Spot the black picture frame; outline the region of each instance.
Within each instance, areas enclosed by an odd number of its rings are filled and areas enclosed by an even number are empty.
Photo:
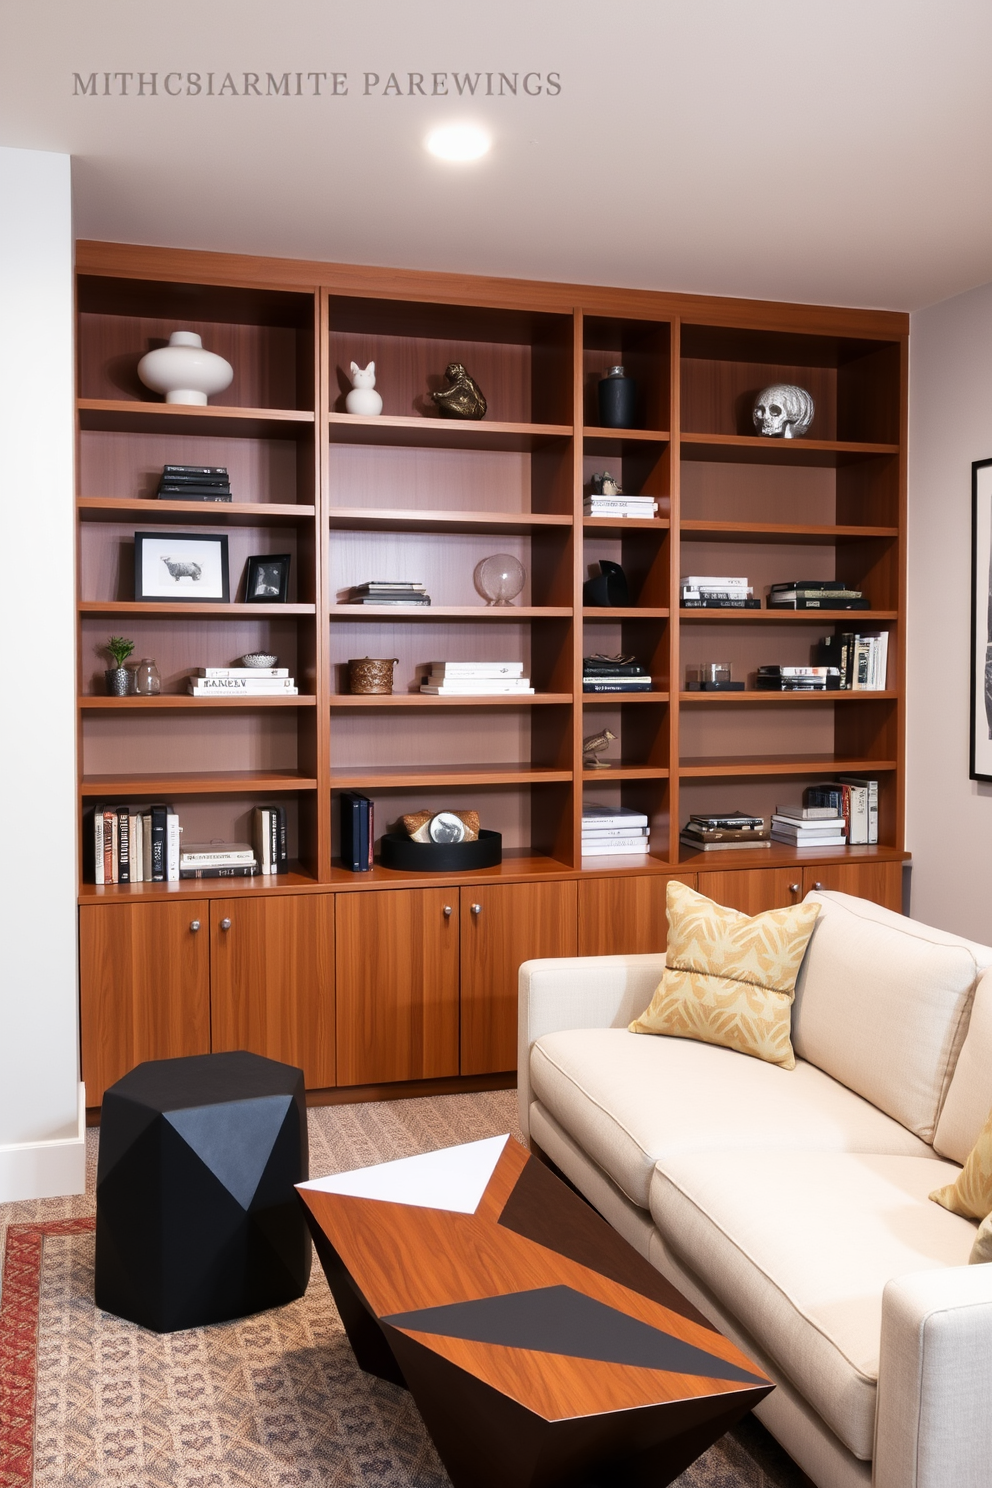
[[[180,533],[160,529],[155,531],[135,531],[134,536],[134,591],[136,601],[159,603],[230,603],[228,538],[226,534]]]
[[[248,557],[245,572],[245,603],[287,603],[288,595],[291,554],[266,554]]]
[[[992,458],[972,463],[972,574],[970,728],[970,779],[992,782]]]

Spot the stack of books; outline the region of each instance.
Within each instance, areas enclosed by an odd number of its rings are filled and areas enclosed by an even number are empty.
[[[180,880],[246,877],[252,877],[257,869],[255,850],[247,843],[211,843],[183,846],[180,856],[179,875]]]
[[[760,848],[769,846],[769,826],[765,817],[739,812],[730,813],[692,814],[680,835],[681,844],[696,851]]]
[[[658,503],[651,496],[627,496],[621,493],[613,495],[604,495],[595,492],[584,497],[583,506],[584,515],[626,518],[654,519],[658,509]]]
[[[385,581],[369,581],[351,588],[349,603],[370,605],[417,606],[429,606],[431,602],[424,583],[411,581]]]
[[[784,666],[771,665],[758,667],[755,682],[756,690],[787,691],[816,691],[839,690],[841,683],[839,668],[830,666]]]
[[[298,696],[294,678],[288,674],[288,668],[253,668],[243,667],[213,668],[197,668],[197,674],[188,678],[189,692],[193,697],[215,699],[224,697],[247,696]]]
[[[681,607],[686,608],[760,608],[760,599],[753,597],[753,589],[746,577],[702,576],[689,575],[681,577]]]
[[[87,853],[92,848],[92,881],[98,885],[177,881],[180,876],[180,828],[178,816],[170,805],[160,804],[138,808],[126,805],[110,805],[96,804],[93,809],[86,836]]]
[[[583,856],[625,855],[646,855],[649,851],[650,828],[647,815],[630,808],[609,806],[593,803],[584,803],[582,813],[581,848]]]
[[[583,659],[583,692],[589,693],[640,692],[651,692],[654,683],[643,665],[632,656],[621,654],[611,657],[600,654],[594,654]]]
[[[280,804],[254,808],[253,816],[253,842],[259,870],[263,874],[287,874],[289,866],[286,808]]]
[[[849,588],[845,581],[827,580],[793,581],[775,584],[770,587],[767,603],[769,609],[869,609],[869,603],[860,589]]]
[[[434,696],[531,695],[536,691],[530,684],[530,678],[523,675],[523,661],[467,662],[433,661],[420,687],[421,693]]]
[[[341,856],[344,866],[352,872],[370,872],[374,865],[374,802],[366,796],[352,791],[341,791],[340,796],[340,826]]]
[[[818,663],[838,668],[841,689],[860,690],[884,690],[886,686],[888,631],[877,631],[859,635],[850,633],[824,637],[814,649],[814,659]]]
[[[187,465],[164,465],[157,492],[158,499],[177,501],[220,502],[229,503],[233,500],[227,467]]]
[[[835,781],[807,787],[803,796],[803,807],[807,809],[827,809],[843,818],[849,843],[853,845],[872,845],[878,843],[878,780],[842,775]]]
[[[797,847],[825,848],[843,845],[848,841],[843,813],[833,806],[787,804],[778,806],[772,817],[771,839]]]

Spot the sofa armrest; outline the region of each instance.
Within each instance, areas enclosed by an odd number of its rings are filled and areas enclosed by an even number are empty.
[[[525,1138],[529,1138],[529,1111],[532,1097],[530,1082],[530,1051],[534,1042],[544,1034],[575,1028],[623,1028],[647,1006],[665,968],[664,953],[638,955],[528,960],[519,968],[518,995],[518,1093],[521,1125]]]
[[[988,1483],[992,1458],[992,1264],[978,1264],[909,1274],[890,1281],[884,1290],[873,1484],[878,1488],[977,1488]]]

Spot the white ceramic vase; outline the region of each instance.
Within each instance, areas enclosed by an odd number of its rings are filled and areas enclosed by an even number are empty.
[[[137,370],[141,381],[152,390],[165,394],[166,403],[206,406],[208,396],[227,389],[233,379],[233,368],[225,359],[204,349],[199,334],[187,331],[176,331],[171,334],[168,346],[155,349],[141,358]]]

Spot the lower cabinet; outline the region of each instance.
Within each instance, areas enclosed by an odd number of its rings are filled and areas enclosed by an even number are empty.
[[[626,955],[665,952],[667,940],[666,900],[668,883],[674,880],[696,888],[696,875],[613,876],[578,881],[578,952],[579,956]]]
[[[803,870],[797,867],[750,870],[700,872],[697,876],[697,891],[718,903],[750,915],[800,902],[806,891],[803,884]]]
[[[902,912],[903,864],[897,861],[856,864],[837,864],[803,868],[803,893],[818,889],[832,890],[868,899],[898,913]]]

